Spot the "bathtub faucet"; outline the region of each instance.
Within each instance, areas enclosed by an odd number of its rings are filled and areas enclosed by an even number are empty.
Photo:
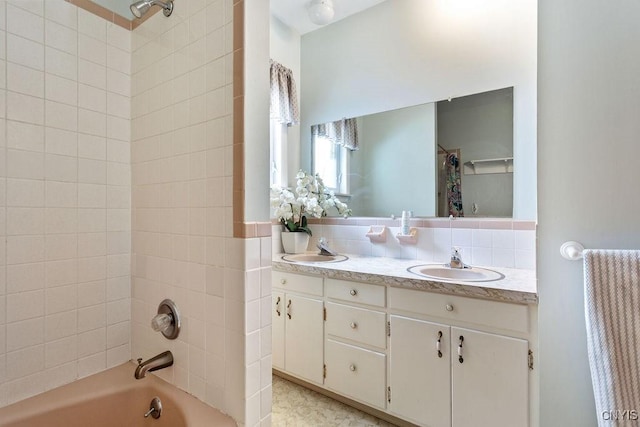
[[[136,368],[134,375],[136,379],[141,379],[145,377],[147,372],[149,372],[165,368],[173,365],[173,357],[171,351],[165,351],[143,362],[141,358],[137,359],[138,361],[138,365]]]

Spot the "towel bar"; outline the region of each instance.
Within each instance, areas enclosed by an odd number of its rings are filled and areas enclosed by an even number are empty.
[[[562,257],[568,260],[579,260],[583,258],[583,253],[584,249],[585,249],[583,245],[575,241],[567,241],[561,245],[560,249],[560,253]]]

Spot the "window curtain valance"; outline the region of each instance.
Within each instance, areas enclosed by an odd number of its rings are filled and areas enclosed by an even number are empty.
[[[312,126],[312,137],[324,137],[330,140],[336,144],[344,147],[352,151],[359,150],[357,123],[355,118],[341,120]]]
[[[272,60],[270,62],[270,86],[271,90],[270,103],[270,118],[280,123],[290,126],[295,125],[299,123],[299,111],[296,88],[292,70]]]

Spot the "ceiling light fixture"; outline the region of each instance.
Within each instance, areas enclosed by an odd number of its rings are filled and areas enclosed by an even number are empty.
[[[308,11],[309,17],[312,22],[317,25],[325,25],[331,22],[334,17],[335,13],[332,0],[312,0],[308,7]]]

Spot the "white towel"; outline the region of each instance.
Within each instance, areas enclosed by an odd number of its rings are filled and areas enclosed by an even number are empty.
[[[637,420],[640,413],[640,251],[622,250],[585,250],[584,255],[585,309],[589,361],[596,404],[598,422],[598,426],[639,425]]]

